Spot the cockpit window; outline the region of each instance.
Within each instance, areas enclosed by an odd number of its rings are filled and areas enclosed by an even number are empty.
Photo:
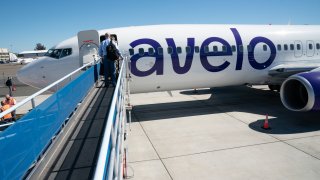
[[[61,58],[68,56],[72,54],[72,49],[70,48],[66,49],[63,49],[60,57]]]
[[[72,48],[69,48],[65,49],[49,49],[45,55],[46,56],[51,57],[57,59],[58,59],[68,56],[72,54]]]

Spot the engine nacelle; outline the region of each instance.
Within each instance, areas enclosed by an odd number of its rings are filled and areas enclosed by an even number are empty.
[[[291,76],[286,80],[282,84],[280,92],[281,100],[284,106],[288,109],[294,111],[320,111],[320,71],[308,72],[301,73]]]

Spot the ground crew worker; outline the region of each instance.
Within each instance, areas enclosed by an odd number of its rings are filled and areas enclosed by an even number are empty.
[[[1,121],[10,122],[12,121],[12,117],[11,113],[9,113],[5,115],[1,118]],[[1,101],[1,105],[2,107],[0,109],[1,112],[3,112],[10,108],[10,105],[4,103],[4,101]]]
[[[3,100],[4,104],[6,104],[10,106],[11,107],[15,105],[16,105],[16,101],[15,98],[11,97],[8,93],[5,98],[5,100]],[[16,119],[16,115],[15,111],[12,111],[11,113],[13,117],[13,121],[14,120]]]
[[[4,103],[10,105],[10,106],[14,106],[16,103],[16,102],[15,98],[11,97],[8,93],[5,98]]]

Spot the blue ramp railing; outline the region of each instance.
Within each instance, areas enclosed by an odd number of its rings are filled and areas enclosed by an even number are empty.
[[[94,180],[99,180],[106,179],[111,180],[116,179],[121,180],[123,176],[123,165],[124,145],[123,145],[125,129],[126,121],[126,96],[128,88],[128,82],[127,78],[129,78],[127,72],[127,56],[122,63],[117,83],[112,100],[108,116],[106,127],[104,132],[98,159],[97,165],[94,176]]]
[[[79,76],[67,85],[52,95],[46,100],[5,130],[0,133],[0,179],[22,179],[38,159],[45,150],[50,144],[53,137],[56,136],[70,115],[75,109],[77,107],[78,103],[82,101],[96,81],[98,69],[99,68],[98,64],[93,65],[90,63],[69,74],[70,75],[77,73],[82,72]],[[30,100],[40,93],[36,93],[24,101],[9,109],[8,111],[13,110]],[[82,71],[91,65],[90,68],[83,72]],[[8,113],[6,110],[5,112],[0,114],[0,115]]]

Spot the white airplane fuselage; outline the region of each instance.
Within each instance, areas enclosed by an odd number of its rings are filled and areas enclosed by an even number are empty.
[[[107,32],[117,35],[120,50],[123,55],[129,55],[132,81],[130,87],[132,93],[174,90],[194,88],[216,87],[247,84],[272,84],[273,80],[268,73],[272,67],[285,64],[299,64],[320,63],[320,26],[311,26],[303,25],[299,26],[289,25],[284,26],[272,25],[155,25],[151,26],[130,27],[101,30],[98,35],[102,36]],[[24,83],[41,88],[53,82],[79,67],[79,51],[77,37],[73,37],[56,45],[52,49],[72,48],[72,54],[59,59],[44,57],[28,65],[18,73],[18,78]],[[142,54],[141,47],[144,51]]]

